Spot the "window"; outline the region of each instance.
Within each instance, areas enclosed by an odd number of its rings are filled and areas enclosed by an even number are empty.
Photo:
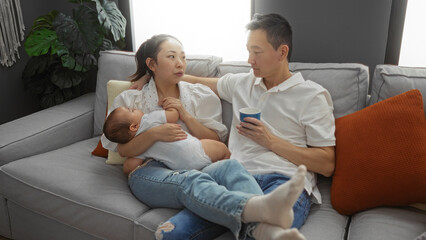
[[[426,15],[424,14],[426,11],[426,1],[422,0],[408,0],[407,3],[407,7],[405,20],[402,41],[399,62],[399,66],[426,67]]]
[[[142,42],[154,35],[163,33],[172,35],[176,37],[183,43],[186,54],[209,54],[223,57],[224,61],[232,60],[247,60],[248,56],[246,48],[246,34],[245,25],[250,21],[251,1],[247,0],[179,0],[133,0],[131,2],[134,43],[133,49],[137,50]]]

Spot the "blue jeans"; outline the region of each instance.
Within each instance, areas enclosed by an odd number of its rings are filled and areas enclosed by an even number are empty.
[[[198,219],[203,218],[214,223],[223,225],[230,229],[235,236],[238,236],[242,227],[241,216],[244,207],[248,199],[255,195],[262,195],[262,191],[251,174],[247,172],[243,166],[235,160],[226,160],[217,162],[205,167],[202,171],[194,170],[171,170],[162,163],[153,160],[146,165],[138,169],[131,174],[129,178],[129,186],[134,195],[141,201],[153,208],[163,207],[172,208],[184,208],[196,214],[191,219]]]
[[[199,217],[187,209],[184,209],[168,220],[174,227],[174,230],[168,232],[162,231],[162,239],[165,240],[179,239],[203,240],[214,239],[227,231],[228,229],[222,226],[213,223]],[[291,228],[300,228],[306,220],[310,210],[311,204],[310,196],[308,195],[306,191],[303,191],[293,207],[294,215],[294,220]],[[266,174],[260,175],[253,175],[257,182],[265,194],[270,192],[280,185],[288,181],[291,178],[280,174]],[[247,232],[249,232],[253,226],[251,225],[244,225],[241,234],[239,235],[239,239],[245,239],[247,237]]]

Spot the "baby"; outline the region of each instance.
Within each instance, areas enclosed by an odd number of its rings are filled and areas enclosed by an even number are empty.
[[[141,159],[152,158],[163,163],[171,169],[177,170],[180,169],[201,169],[212,162],[230,158],[230,152],[224,143],[209,139],[198,139],[186,132],[187,138],[183,140],[171,142],[163,142],[159,141],[155,143],[146,151],[135,158]],[[153,127],[166,123],[176,123],[179,118],[179,114],[177,110],[173,108],[155,111],[148,113],[144,113],[140,110],[123,107],[118,107],[109,114],[105,122],[103,129],[104,134],[110,141],[123,144],[128,142],[137,135]],[[143,161],[135,162],[137,165]]]

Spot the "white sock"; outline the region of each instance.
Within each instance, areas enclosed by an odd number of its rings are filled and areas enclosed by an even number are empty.
[[[304,188],[304,181],[307,170],[305,166],[301,165],[294,176],[287,182],[283,184],[267,195],[256,196],[249,199],[242,213],[242,222],[259,222],[268,223],[272,225],[276,225],[282,228],[287,229],[291,227],[294,218],[293,207],[294,204],[297,200]]]
[[[257,240],[305,240],[305,238],[296,228],[288,229],[284,229],[277,226],[272,225],[265,223],[261,223],[256,226],[256,227],[252,232],[252,236]]]

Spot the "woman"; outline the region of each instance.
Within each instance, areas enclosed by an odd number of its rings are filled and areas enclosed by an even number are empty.
[[[291,226],[293,218],[292,206],[303,189],[303,183],[306,170],[304,166],[300,167],[298,174],[289,182],[270,194],[264,195],[254,178],[235,160],[226,160],[217,162],[205,167],[202,171],[192,170],[184,170],[174,171],[169,169],[163,164],[152,159],[144,160],[130,158],[124,163],[123,172],[129,173],[129,186],[133,193],[138,199],[151,207],[185,208],[205,219],[229,228],[236,238],[244,238],[251,227],[242,227],[243,223],[255,226],[254,222],[259,222],[264,225],[276,226],[280,233],[276,239],[280,239],[286,234],[294,235],[299,233],[293,230],[285,230]],[[127,144],[119,144],[117,148],[121,156],[130,157],[138,155],[145,151],[157,141],[176,141],[186,138],[183,129],[200,139],[205,138],[219,140],[224,140],[226,136],[226,128],[221,122],[221,109],[220,100],[208,87],[201,85],[195,85],[180,81],[186,68],[185,53],[180,42],[175,38],[169,35],[156,35],[146,41],[141,45],[136,54],[137,70],[133,78],[138,79],[147,73],[152,77],[148,84],[141,91],[133,90],[125,91],[115,99],[113,107],[124,106],[131,108],[136,107],[145,112],[172,107],[178,110],[182,124],[165,124],[151,129],[139,135]],[[166,239],[168,234],[173,234],[173,230],[166,233],[163,228],[159,228],[156,237]],[[115,150],[117,146],[103,138],[103,145],[111,150]],[[266,232],[263,238],[272,239]],[[179,239],[187,239],[189,236],[180,236]],[[199,239],[207,239],[201,234]]]

